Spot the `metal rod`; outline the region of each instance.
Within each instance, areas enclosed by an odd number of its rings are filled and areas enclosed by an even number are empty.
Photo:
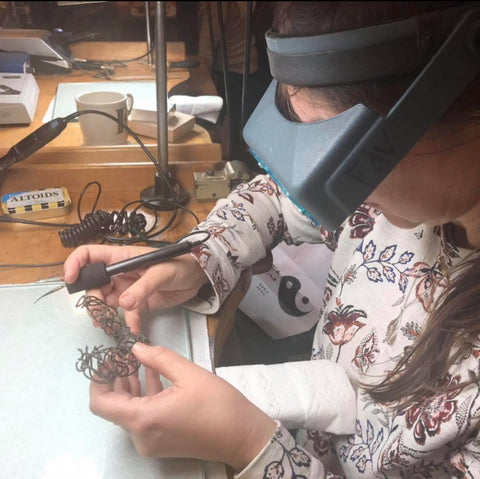
[[[156,1],[156,15],[155,19],[156,23],[155,58],[156,85],[157,105],[157,159],[162,169],[166,174],[168,171],[168,131],[167,108],[167,75],[166,42],[166,1]]]
[[[228,72],[228,55],[226,41],[223,18],[222,3],[221,1],[216,2],[217,6],[217,12],[219,28],[220,37],[220,41],[222,61],[222,65],[224,85],[224,92],[226,107],[226,111],[228,119],[229,125],[230,142],[229,147],[229,157],[232,158],[232,140],[233,136],[231,103],[230,102],[230,96]]]
[[[150,15],[149,2],[145,0],[145,12],[146,24],[147,46],[147,53],[148,51],[147,60],[148,64],[150,67],[153,63],[152,45],[151,38],[150,19]]]
[[[242,88],[241,111],[241,130],[245,126],[246,120],[246,107],[248,91],[248,82],[250,71],[251,45],[250,33],[251,27],[250,27],[252,11],[252,1],[247,1],[245,32],[244,57],[243,75]],[[240,134],[241,137],[241,131]]]

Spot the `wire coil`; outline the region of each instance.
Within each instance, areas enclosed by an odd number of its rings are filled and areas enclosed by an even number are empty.
[[[145,231],[147,224],[146,218],[142,213],[134,212],[129,214],[125,211],[119,212],[117,211],[109,212],[102,210],[98,210],[95,212],[88,213],[79,223],[72,226],[59,232],[61,242],[64,247],[76,247],[94,240],[99,236],[117,234],[123,236],[129,233],[136,235]]]
[[[118,377],[126,377],[135,373],[140,368],[140,362],[136,359],[131,350],[135,342],[149,343],[145,336],[134,334],[126,324],[124,318],[119,316],[117,309],[107,304],[95,296],[83,295],[75,306],[86,308],[93,321],[101,327],[107,335],[111,337],[116,343],[115,347],[94,346],[90,352],[87,345],[84,350],[79,349],[80,355],[76,364],[76,370],[83,373],[86,378],[101,384],[109,383]]]

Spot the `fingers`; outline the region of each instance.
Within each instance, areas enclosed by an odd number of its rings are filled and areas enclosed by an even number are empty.
[[[123,427],[130,423],[135,416],[135,406],[132,400],[132,396],[126,392],[117,392],[113,390],[114,384],[99,384],[93,381],[90,384],[90,411],[94,414]]]
[[[103,261],[108,264],[136,256],[149,251],[153,248],[139,247],[131,247],[100,245],[85,245],[79,247],[72,252],[66,260],[64,264],[64,268],[65,282],[72,283],[77,277],[79,270],[87,264]]]
[[[153,266],[145,270],[121,295],[119,299],[120,305],[126,309],[131,310],[135,308],[141,308],[154,293],[162,293],[169,294],[187,290],[192,287],[191,283],[196,284],[196,280],[192,267],[192,263],[187,263],[179,258],[172,260],[172,261]]]
[[[158,372],[146,366],[145,370],[146,392],[146,396],[152,396],[159,393],[163,390],[163,385],[161,381]]]
[[[167,280],[168,281],[169,272],[167,271],[160,274],[156,268],[150,268],[126,289],[119,297],[119,304],[126,310],[132,310],[136,308],[139,308],[147,302],[149,297],[156,291],[162,288],[162,284]]]
[[[141,310],[145,308],[155,293],[155,307],[166,307],[184,302],[194,296],[200,285],[207,281],[207,277],[194,258],[189,255],[184,255],[173,260],[142,270],[115,276],[112,280],[112,284],[106,286],[99,290],[102,294],[101,299],[114,307],[120,306],[127,311]],[[89,263],[103,261],[108,265],[152,250],[152,248],[138,247],[120,247],[101,245],[91,245],[78,247],[67,259],[64,266],[65,274],[65,282],[70,283],[75,281],[81,268]],[[136,327],[137,318],[133,318],[132,323]]]
[[[126,394],[132,396],[132,397],[141,396],[141,386],[138,375],[138,371],[134,373],[129,375],[130,376],[116,378],[113,383],[113,390],[118,393],[122,394]]]
[[[141,386],[138,374],[138,370],[136,373],[129,376],[128,375],[128,379],[130,387],[130,392],[132,396],[141,396]]]
[[[106,298],[105,297],[108,293],[108,289],[104,288],[106,289],[101,288],[103,289],[94,289],[85,291],[85,294],[88,296],[94,296],[104,302],[106,302]]]
[[[139,310],[135,310],[133,311],[125,311],[125,321],[127,325],[130,329],[133,334],[138,335],[140,334],[141,330],[141,314]]]
[[[72,283],[76,278],[80,269],[87,264],[92,262],[103,261],[107,262],[112,255],[112,251],[109,246],[104,245],[88,246],[85,245],[78,248],[68,256],[64,264],[65,281],[68,283]]]
[[[173,383],[178,384],[184,378],[190,376],[196,372],[206,372],[204,369],[192,363],[185,358],[179,355],[173,351],[167,348],[159,346],[149,346],[138,342],[133,345],[132,351],[139,361],[146,367],[148,367],[163,375]]]

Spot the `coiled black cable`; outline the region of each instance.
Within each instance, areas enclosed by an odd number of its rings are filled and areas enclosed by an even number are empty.
[[[123,236],[129,233],[140,232],[144,232],[147,224],[146,218],[143,214],[135,212],[129,215],[125,211],[121,212],[116,211],[110,212],[99,210],[93,213],[89,213],[77,224],[58,233],[63,247],[76,247],[94,240],[99,236],[106,235],[113,235],[117,234]]]
[[[94,211],[97,205],[101,194],[102,188],[98,181],[92,181],[87,184],[80,195],[77,207],[77,214],[80,222],[59,232],[59,236],[64,247],[76,247],[101,237],[105,240],[107,236],[125,236],[130,233],[137,237],[140,234],[145,234],[145,230],[148,222],[142,213],[138,213],[136,208],[130,215],[124,207],[121,211],[108,212],[103,210]],[[95,185],[98,189],[96,198],[91,211],[83,219],[81,213],[81,207],[83,196],[91,185]]]
[[[0,222],[32,224],[49,227],[67,227],[58,234],[64,247],[75,247],[100,238],[105,241],[120,244],[132,244],[142,242],[154,247],[164,246],[168,242],[152,240],[153,238],[160,235],[172,225],[178,214],[178,210],[182,209],[193,216],[198,224],[199,220],[193,211],[178,203],[177,194],[168,177],[156,159],[136,134],[121,120],[105,112],[94,110],[81,110],[73,113],[61,119],[67,123],[85,114],[97,114],[110,119],[123,127],[135,140],[155,167],[158,173],[166,182],[170,195],[169,201],[174,211],[164,227],[157,231],[153,231],[158,223],[158,216],[156,210],[153,210],[155,216],[153,225],[146,231],[147,222],[145,216],[137,211],[140,207],[148,207],[148,204],[156,201],[133,201],[124,206],[121,211],[106,212],[102,210],[95,211],[101,192],[101,184],[97,181],[93,181],[87,184],[80,196],[77,208],[79,224],[41,222],[16,218],[0,217]],[[80,209],[82,198],[89,186],[96,184],[99,190],[91,212],[82,219]],[[127,207],[137,204],[133,212],[127,213]],[[9,264],[0,267],[20,267],[23,265]],[[130,233],[133,237],[128,238],[120,238]]]
[[[100,210],[94,213],[88,213],[84,219],[78,224],[59,232],[61,242],[64,247],[76,247],[86,243],[96,238],[98,234],[107,229],[112,225],[112,218],[111,214],[102,210]]]

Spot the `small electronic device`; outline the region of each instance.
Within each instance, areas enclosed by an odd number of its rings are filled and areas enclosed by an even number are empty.
[[[221,198],[228,196],[234,186],[243,181],[248,181],[252,175],[245,163],[237,160],[226,162],[224,167],[220,170],[211,169],[203,172],[194,172],[195,192],[196,198],[202,200]]]
[[[30,62],[31,58],[30,54],[21,52],[20,53],[0,52],[0,72],[7,73],[30,73],[31,71]]]
[[[23,52],[31,55],[31,63],[36,72],[45,73],[63,73],[71,70],[71,52],[67,45],[59,43],[55,38],[54,34],[46,30],[32,29],[0,29],[0,41],[1,49],[5,52]]]
[[[34,190],[10,193],[6,194],[1,197],[1,205],[3,213],[8,216],[26,219],[36,219],[63,216],[70,212],[72,203],[68,191],[65,187],[54,187]]]
[[[8,73],[0,73],[0,125],[11,124],[29,124],[33,121],[37,105],[39,92],[39,88],[32,74]]]

